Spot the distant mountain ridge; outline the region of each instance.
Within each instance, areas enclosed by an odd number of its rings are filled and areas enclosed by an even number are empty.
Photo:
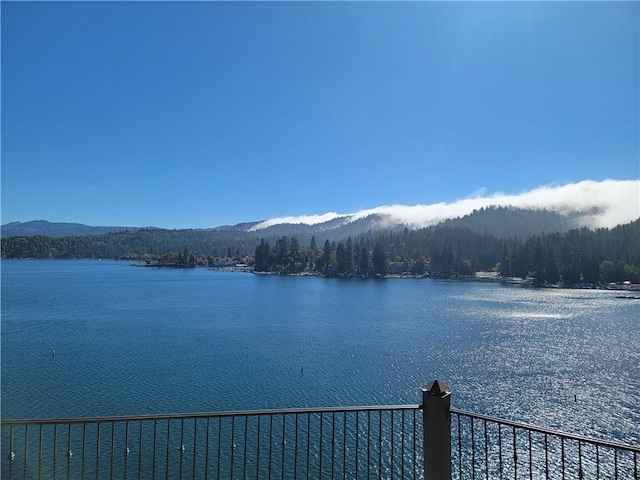
[[[368,231],[414,229],[387,215],[377,213],[358,218],[351,215],[335,218],[325,222],[310,225],[302,223],[283,223],[255,229],[264,222],[247,222],[204,229],[181,229],[191,231],[215,234],[232,235],[237,238],[278,238],[284,236],[295,236],[303,243],[308,243],[313,236],[317,242],[339,240]],[[564,232],[573,228],[585,226],[580,213],[563,214],[553,211],[541,209],[521,209],[513,207],[488,207],[482,208],[462,217],[443,220],[433,225],[456,228],[465,228],[478,233],[486,233],[500,237],[517,236],[524,238],[541,233]],[[14,222],[2,226],[0,232],[3,238],[18,236],[26,237],[39,235],[53,237],[81,236],[141,230],[155,227],[90,226],[76,223],[60,223],[38,220],[29,222]]]
[[[564,232],[573,228],[585,226],[582,214],[577,213],[565,214],[543,209],[521,209],[513,207],[490,207],[482,208],[464,216],[435,222],[431,227],[466,228],[477,233],[485,233],[500,237],[518,236],[524,238],[541,233]],[[263,237],[298,236],[301,242],[314,236],[318,239],[338,240],[369,231],[388,230],[417,229],[396,220],[392,216],[378,213],[358,218],[347,216],[312,225],[284,223],[257,229],[253,226],[247,230]]]
[[[103,226],[90,226],[77,223],[51,222],[44,220],[36,220],[27,222],[11,222],[0,227],[0,236],[4,237],[19,236],[35,236],[40,235],[54,237],[94,235],[117,232],[127,230],[138,230],[142,227]]]

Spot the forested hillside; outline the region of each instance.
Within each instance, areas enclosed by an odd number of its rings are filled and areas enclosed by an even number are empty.
[[[308,247],[300,245],[295,237],[282,237],[272,246],[263,239],[255,251],[255,271],[288,272],[316,271],[332,275],[385,275],[393,267],[402,272],[447,276],[470,275],[477,271],[495,271],[505,277],[532,278],[535,284],[592,284],[627,281],[640,282],[640,219],[632,223],[611,229],[592,230],[585,228],[532,236],[524,240],[516,237],[499,238],[493,235],[476,233],[467,228],[456,228],[439,226],[416,230],[405,229],[401,232],[370,232],[338,242],[325,241],[322,247],[316,246],[314,238]]]
[[[2,258],[46,258],[59,259],[68,258],[77,259],[84,258],[141,259],[161,256],[171,252],[182,252],[186,248],[198,256],[243,256],[252,253],[259,240],[255,234],[239,234],[235,231],[189,229],[185,230],[143,229],[139,230],[96,235],[64,237],[60,238],[43,236],[17,237],[2,238]]]
[[[489,207],[475,210],[470,214],[459,218],[446,220],[439,225],[443,226],[468,228],[477,233],[487,233],[500,237],[510,237],[515,236],[523,238],[542,233],[563,232],[581,226],[577,221],[579,215],[575,213],[571,215],[563,215],[554,211],[544,210],[518,209],[511,207]]]

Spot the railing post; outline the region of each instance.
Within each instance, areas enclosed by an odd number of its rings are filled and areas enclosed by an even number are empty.
[[[451,397],[447,388],[440,380],[436,380],[422,388],[423,398],[422,406],[423,414],[424,474],[424,480],[451,480],[451,417],[450,413]]]

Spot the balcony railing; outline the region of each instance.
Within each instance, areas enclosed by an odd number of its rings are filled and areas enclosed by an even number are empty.
[[[586,437],[468,412],[451,408],[454,452],[453,467],[456,478],[477,480],[498,478],[513,479],[635,479],[639,479],[639,469],[640,449],[614,442],[607,442]]]
[[[423,390],[423,405],[271,410],[115,417],[1,421],[1,479],[351,479],[474,479],[603,478],[638,479],[640,448],[578,436],[463,411],[451,407],[449,391],[437,380]]]
[[[3,466],[3,478],[51,478],[122,479],[145,478],[241,479],[394,478],[421,478],[421,417],[418,405],[399,406],[274,410],[260,411],[75,419],[2,421],[2,455],[7,461]]]

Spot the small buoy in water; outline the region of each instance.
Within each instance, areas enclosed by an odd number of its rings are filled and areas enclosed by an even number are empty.
[[[300,369],[300,373],[303,374],[304,372],[304,368],[301,364]]]
[[[55,357],[56,353],[54,348],[52,351],[52,357]]]

